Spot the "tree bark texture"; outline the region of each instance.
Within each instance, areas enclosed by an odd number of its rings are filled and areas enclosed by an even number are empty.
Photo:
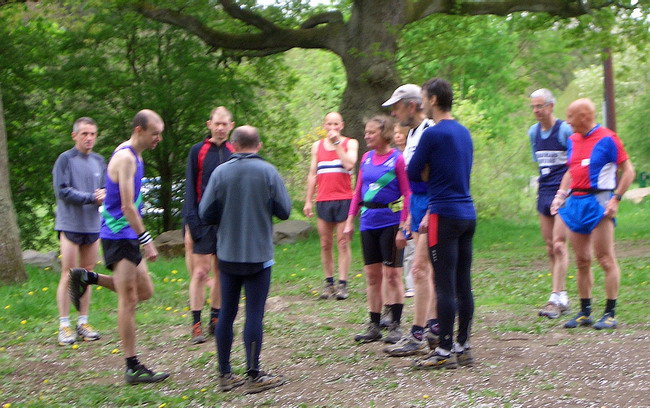
[[[8,158],[7,147],[7,138],[4,117],[4,113],[2,101],[2,93],[0,88],[0,220],[2,220],[2,232],[0,235],[0,283],[5,284],[11,284],[25,281],[27,278],[21,252],[19,231],[12,199],[9,178]]]

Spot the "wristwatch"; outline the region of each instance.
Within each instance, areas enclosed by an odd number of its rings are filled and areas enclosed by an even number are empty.
[[[620,202],[622,199],[622,195],[620,194],[615,193],[614,192],[613,197],[617,199],[616,200]]]

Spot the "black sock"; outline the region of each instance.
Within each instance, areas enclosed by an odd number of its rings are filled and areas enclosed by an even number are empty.
[[[87,271],[87,283],[90,284],[97,284],[98,282],[98,274],[92,271]]]
[[[378,325],[380,324],[381,313],[378,313],[370,312],[370,321]]]
[[[249,370],[248,369],[247,374],[250,378],[255,379],[259,376],[259,370]]]
[[[125,358],[126,362],[127,370],[131,369],[135,369],[136,366],[140,364],[138,360],[137,356],[135,356],[131,357]]]
[[[582,298],[580,299],[581,305],[581,310],[585,315],[590,316],[592,308],[591,307],[591,298]]]
[[[400,323],[401,321],[402,313],[404,304],[392,304],[394,305],[390,305],[391,310],[392,320],[394,322]]]
[[[333,285],[334,283],[334,278],[332,277],[327,277],[325,280],[328,286],[329,285]]]
[[[193,324],[199,323],[201,320],[201,310],[196,311],[194,310],[192,311],[193,319]]]
[[[423,339],[424,331],[424,327],[415,325],[413,325],[411,329],[411,332],[413,336],[414,337],[418,340],[420,341]]]
[[[603,313],[610,313],[612,317],[615,316],[616,300],[617,299],[607,299],[606,304],[605,312]]]
[[[427,327],[431,330],[429,331],[433,331],[433,329],[438,323],[438,319],[436,318],[432,318],[434,319],[429,319],[427,322]]]
[[[347,285],[347,281],[345,280],[340,280],[338,281],[341,285],[345,286]]]
[[[220,309],[212,307],[211,310],[211,314],[210,312],[211,319],[214,318],[218,319],[219,317]]]

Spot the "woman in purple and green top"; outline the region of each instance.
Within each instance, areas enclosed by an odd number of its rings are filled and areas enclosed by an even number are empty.
[[[380,323],[381,310],[384,303],[390,305],[392,317],[389,334],[384,341],[395,343],[401,338],[400,323],[404,302],[404,291],[401,277],[402,273],[403,249],[398,249],[395,242],[397,234],[402,234],[400,230],[407,217],[410,192],[403,156],[399,151],[390,147],[394,131],[394,125],[392,119],[386,116],[375,116],[366,123],[364,140],[370,150],[362,158],[357,183],[344,230],[345,235],[350,239],[354,228],[354,217],[361,211],[360,226],[367,285],[367,298],[370,315],[370,323],[366,332],[355,336],[355,340],[362,343],[381,340]],[[388,280],[389,291],[386,299],[382,299],[382,282],[384,278]]]

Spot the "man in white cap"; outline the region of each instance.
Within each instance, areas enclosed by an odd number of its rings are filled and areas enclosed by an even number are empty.
[[[412,191],[409,214],[403,236],[405,238],[412,234],[415,245],[414,258],[411,268],[411,272],[415,283],[414,323],[409,334],[404,335],[395,345],[387,346],[384,351],[391,356],[407,356],[420,353],[427,346],[423,339],[427,339],[432,350],[437,346],[437,338],[438,328],[436,308],[436,297],[433,282],[433,271],[428,255],[426,234],[420,234],[426,227],[426,214],[428,205],[427,190],[426,182],[411,182],[410,186]],[[406,147],[403,153],[407,166],[413,156],[424,130],[434,125],[433,121],[427,118],[422,108],[422,99],[420,86],[412,84],[406,84],[397,88],[392,95],[382,106],[391,108],[391,115],[398,119],[401,126],[410,128],[407,138]]]

